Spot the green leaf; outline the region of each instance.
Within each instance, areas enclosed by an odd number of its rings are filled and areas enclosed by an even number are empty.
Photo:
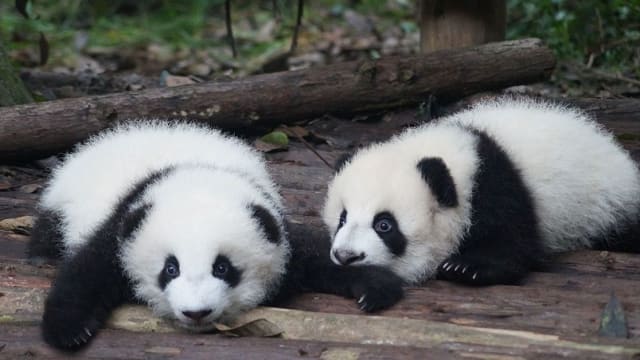
[[[288,137],[284,132],[280,131],[274,131],[270,133],[265,135],[260,139],[264,142],[282,147],[284,147],[288,146],[289,141]]]

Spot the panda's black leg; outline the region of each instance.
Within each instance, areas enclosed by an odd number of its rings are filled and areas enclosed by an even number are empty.
[[[35,265],[40,265],[49,262],[55,262],[61,258],[63,249],[63,235],[61,230],[62,222],[62,216],[56,211],[44,209],[39,211],[35,223],[31,232],[31,236],[27,246],[27,255],[29,262]]]
[[[515,284],[521,281],[542,256],[536,245],[537,241],[530,239],[496,241],[491,242],[487,241],[484,248],[466,248],[462,251],[449,257],[439,265],[437,277],[440,279],[476,286],[499,284]]]
[[[369,313],[387,308],[398,302],[403,296],[402,279],[390,270],[382,267],[369,265],[361,266],[342,266],[331,263],[323,262],[307,267],[305,285],[314,291],[329,293],[356,299],[359,308]]]
[[[292,249],[292,256],[280,291],[269,304],[280,304],[286,301],[297,292],[308,291],[328,293],[350,298],[355,298],[360,308],[364,311],[371,312],[387,308],[398,302],[403,297],[403,280],[389,269],[377,266],[340,266],[333,263],[329,257],[330,243],[325,233],[310,231],[305,227],[294,224],[288,224],[290,242]]]
[[[46,342],[57,348],[68,351],[75,351],[86,345],[103,325],[114,308],[120,305],[131,298],[131,289],[117,262],[117,254],[106,249],[86,246],[61,266],[45,303],[42,327],[43,335]]]
[[[444,280],[456,282],[464,284],[477,286],[499,284],[514,284],[519,282],[529,272],[529,267],[506,259],[501,259],[491,258],[496,255],[478,253],[480,254],[460,254],[451,256],[444,261],[438,268],[438,278]]]

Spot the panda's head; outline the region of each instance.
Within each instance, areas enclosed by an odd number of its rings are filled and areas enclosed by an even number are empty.
[[[410,137],[371,146],[361,150],[341,165],[329,186],[323,217],[332,237],[331,260],[338,265],[378,265],[390,268],[409,283],[415,283],[433,275],[439,264],[449,255],[457,251],[460,232],[465,229],[465,206],[460,205],[461,197],[449,167],[440,156],[421,156],[422,146]]]
[[[139,299],[148,303],[158,315],[177,320],[178,325],[194,330],[207,330],[212,328],[215,322],[224,322],[237,314],[261,303],[277,288],[285,269],[289,254],[279,210],[279,199],[274,199],[237,175],[206,169],[175,170],[149,187],[139,202],[131,206],[130,213],[144,207],[145,213],[123,248],[121,259],[126,272],[133,283],[135,294]]]

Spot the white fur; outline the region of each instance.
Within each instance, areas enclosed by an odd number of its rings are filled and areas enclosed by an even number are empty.
[[[580,112],[562,107],[520,99],[503,99],[493,102],[487,102],[432,124],[409,130],[384,143],[372,145],[357,152],[330,183],[323,215],[324,220],[331,234],[335,235],[341,210],[348,209],[347,221],[333,239],[332,249],[350,250],[358,254],[363,252],[368,255],[361,264],[376,264],[389,266],[409,282],[416,282],[432,276],[438,265],[457,250],[460,240],[470,225],[470,204],[474,175],[479,163],[475,147],[477,140],[465,127],[476,128],[486,132],[503,148],[519,170],[532,194],[545,247],[550,251],[562,251],[590,246],[588,240],[604,234],[629,220],[637,220],[640,204],[640,175],[634,162],[613,140],[611,136]],[[455,184],[460,205],[452,209],[440,208],[415,166],[423,157],[441,157],[448,167]],[[372,228],[372,217],[384,210],[392,212],[408,242],[405,254],[399,257],[391,254]]]
[[[68,157],[54,173],[51,183],[43,195],[42,206],[62,212],[64,219],[63,232],[67,255],[72,255],[83,245],[98,225],[108,217],[118,201],[133,185],[154,171],[170,166],[177,166],[174,170],[148,187],[140,202],[153,204],[144,221],[121,250],[120,256],[126,272],[135,285],[135,295],[150,305],[160,315],[177,319],[181,325],[197,329],[209,328],[216,319],[224,320],[261,302],[278,284],[284,272],[289,252],[283,229],[281,200],[261,158],[256,152],[237,139],[225,136],[216,131],[185,124],[175,125],[159,122],[144,122],[122,126],[93,138]],[[249,209],[250,204],[260,205],[269,210],[280,224],[282,237],[278,245],[269,242]],[[230,287],[223,281],[212,276],[212,266],[218,254],[226,255],[234,266],[242,270],[242,279],[236,287]],[[180,276],[170,282],[163,291],[158,284],[158,276],[168,255],[173,255],[179,260]],[[214,312],[197,324],[184,316],[182,311],[197,311],[210,308]]]

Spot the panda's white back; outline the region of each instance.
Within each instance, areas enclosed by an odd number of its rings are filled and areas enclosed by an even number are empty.
[[[86,241],[86,235],[109,216],[117,202],[133,184],[149,175],[152,171],[179,164],[200,164],[229,169],[247,174],[261,187],[271,194],[277,194],[276,188],[269,177],[267,171],[259,156],[239,140],[225,136],[216,131],[189,124],[172,124],[151,121],[124,125],[95,137],[68,156],[65,160],[54,172],[51,180],[43,195],[41,204],[44,208],[59,211],[63,216],[63,225],[64,242],[68,250],[72,249]]]
[[[485,103],[445,119],[445,122],[453,121],[484,131],[502,147],[513,161],[523,176],[523,180],[532,193],[542,235],[547,249],[560,251],[588,246],[590,239],[605,236],[618,224],[623,224],[638,217],[640,198],[640,176],[636,164],[615,142],[610,134],[604,131],[594,122],[579,112],[558,106],[533,102],[529,100],[502,99],[498,101]]]

